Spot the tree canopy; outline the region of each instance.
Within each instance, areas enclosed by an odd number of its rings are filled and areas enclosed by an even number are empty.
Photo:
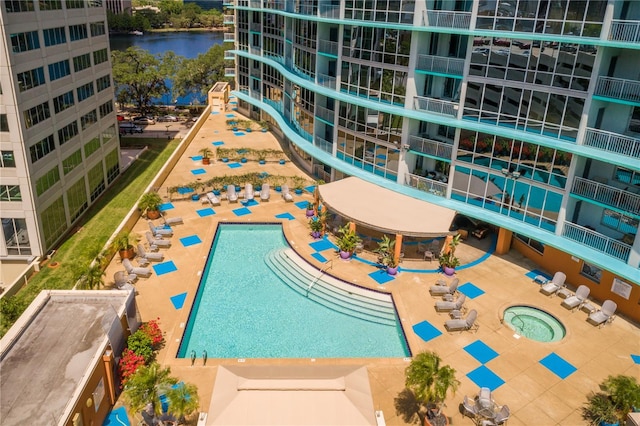
[[[134,7],[139,6],[152,6],[156,7],[161,11],[157,12],[151,9],[144,9],[136,10],[132,15],[127,12],[119,14],[108,13],[108,25],[110,30],[130,32],[134,30],[145,31],[167,27],[176,29],[185,28],[213,28],[222,27],[224,21],[222,12],[216,9],[204,10],[198,5],[194,3],[183,3],[182,1],[168,0],[149,0],[133,2]]]
[[[225,76],[225,65],[224,54],[225,48],[221,45],[215,45],[209,49],[205,54],[199,54],[196,58],[185,60],[176,74],[174,85],[176,91],[181,97],[189,93],[198,94],[206,97],[208,91],[217,81],[229,81]]]

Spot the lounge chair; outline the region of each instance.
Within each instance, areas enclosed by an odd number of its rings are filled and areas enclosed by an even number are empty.
[[[500,425],[506,423],[506,422],[510,417],[510,410],[508,406],[507,405],[503,405],[500,410],[496,415],[496,416],[493,421],[496,425]]]
[[[219,198],[212,192],[207,192],[204,197],[200,198],[203,204],[208,203],[212,205],[220,205],[221,203]]]
[[[159,237],[170,237],[173,235],[173,231],[169,228],[160,227],[156,227],[151,221],[147,221],[151,232],[154,236]]]
[[[238,201],[238,194],[236,193],[235,186],[233,185],[228,185],[227,188],[227,201],[228,199],[229,203],[236,202]]]
[[[475,419],[478,414],[478,408],[474,401],[471,400],[465,395],[463,399],[463,403],[462,404],[463,410],[462,414],[464,415]]]
[[[146,252],[143,245],[142,244],[138,244],[137,249],[138,247],[138,256],[145,259],[150,262],[151,261],[157,261],[159,262],[164,260],[164,254],[157,252]]]
[[[168,218],[163,215],[162,218],[165,226],[166,225],[184,224],[182,217],[176,217]]]
[[[463,310],[463,306],[466,299],[466,294],[462,294],[454,301],[437,301],[435,305],[436,311],[441,312],[448,312],[456,310],[461,311]]]
[[[167,248],[171,246],[171,241],[169,240],[165,240],[157,238],[154,238],[151,232],[146,232],[145,235],[151,251],[157,251],[159,247],[166,248]]]
[[[586,301],[590,293],[590,289],[585,285],[580,285],[576,291],[575,295],[569,296],[563,301],[561,305],[565,307],[574,311],[581,308]]]
[[[454,295],[457,289],[459,282],[459,278],[454,278],[450,285],[448,286],[443,285],[439,285],[431,286],[429,290],[431,296],[437,296]]]
[[[134,267],[131,263],[129,259],[125,258],[124,260],[123,258],[122,264],[128,274],[134,274],[138,276],[147,277],[151,275],[151,271],[149,268],[141,267]]]
[[[540,287],[540,291],[544,294],[549,295],[554,295],[565,286],[566,275],[562,272],[558,271],[554,275],[551,281],[545,284]]]
[[[597,311],[590,314],[587,320],[593,324],[601,327],[608,323],[612,322],[617,308],[617,304],[611,300],[605,300],[600,310]]]
[[[263,184],[260,193],[260,200],[263,201],[268,201],[270,198],[270,188],[269,184]]]
[[[130,289],[126,286],[131,286],[138,278],[136,274],[128,274],[123,271],[117,271],[114,275],[114,281],[116,288],[121,289]]]
[[[283,185],[282,188],[282,195],[283,199],[287,202],[289,201],[293,201],[293,195],[290,193],[288,185]]]
[[[476,324],[477,315],[477,311],[473,308],[469,313],[466,318],[462,319],[453,319],[445,321],[445,327],[449,332],[456,331],[471,331],[469,330],[477,331],[480,325]]]
[[[244,200],[247,201],[253,200],[253,199],[255,195],[253,187],[251,183],[247,183],[245,186],[244,195]]]

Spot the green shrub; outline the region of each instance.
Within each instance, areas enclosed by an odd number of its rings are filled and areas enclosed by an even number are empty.
[[[149,335],[148,335],[141,330],[138,330],[130,336],[127,341],[127,345],[130,350],[136,354],[140,356],[144,357],[145,364],[148,364],[154,359],[155,355],[153,348],[153,344],[152,340]]]

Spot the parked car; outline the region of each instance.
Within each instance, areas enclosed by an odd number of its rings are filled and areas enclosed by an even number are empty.
[[[510,47],[511,45],[511,40],[505,39],[500,39],[494,38],[493,44],[496,46]]]
[[[140,124],[144,125],[155,124],[155,120],[153,118],[144,116],[133,117],[132,122],[135,124]]]
[[[166,115],[158,118],[158,121],[163,122],[175,122],[179,121],[177,116],[173,115]]]
[[[143,129],[132,122],[120,122],[119,125],[119,130],[121,134],[125,134],[127,133],[131,134],[136,133],[143,133]]]

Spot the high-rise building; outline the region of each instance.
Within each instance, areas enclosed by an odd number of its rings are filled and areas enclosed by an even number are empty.
[[[470,218],[496,227],[498,254],[515,248],[548,271],[564,270],[572,284],[589,284],[596,299],[617,298],[625,312],[639,311],[640,283],[640,2],[627,0],[515,0],[511,1],[484,0],[226,0],[225,22],[236,26],[224,39],[236,45],[227,58],[235,58],[235,68],[227,69],[227,75],[235,76],[239,111],[258,119],[267,119],[312,174],[328,182],[350,174],[424,201],[449,207]]]
[[[69,0],[37,1],[33,0],[13,0],[0,2],[0,147],[2,158],[0,165],[0,213],[2,224],[0,243],[0,261],[24,260],[45,254],[57,243],[87,209],[119,175],[119,144],[116,122],[106,12],[101,1]]]
[[[115,14],[120,14],[125,13],[132,14],[132,0],[105,0],[105,5],[107,10]]]

